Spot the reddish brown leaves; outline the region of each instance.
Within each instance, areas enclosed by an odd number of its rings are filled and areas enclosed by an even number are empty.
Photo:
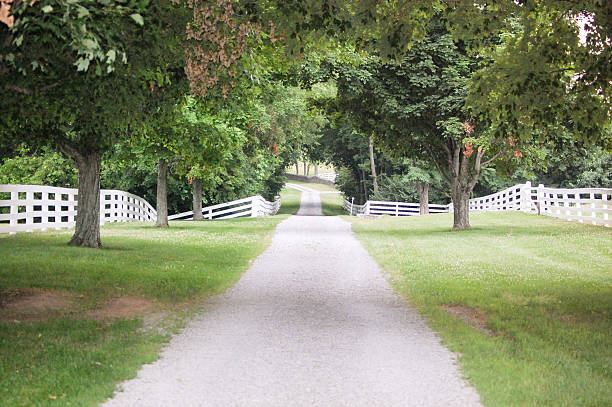
[[[206,96],[207,92],[222,81],[221,92],[224,98],[228,96],[230,88],[235,86],[235,82],[226,78],[236,79],[236,66],[238,61],[246,51],[248,36],[261,39],[262,28],[260,24],[247,21],[239,21],[245,17],[236,14],[233,0],[204,1],[200,0],[188,0],[188,5],[193,11],[193,23],[187,27],[187,38],[191,44],[186,51],[187,61],[186,72],[190,80],[191,90],[194,94]],[[274,24],[270,22],[270,41],[275,43],[274,33],[275,29]]]
[[[465,132],[469,135],[471,135],[474,131],[474,129],[469,122],[465,121],[467,122],[462,123],[462,126]]]
[[[472,155],[473,151],[473,146],[471,143],[467,143],[465,146],[465,151],[464,149],[463,154],[464,156],[469,158]]]
[[[5,24],[11,29],[14,25],[14,17],[11,13],[11,4],[14,0],[0,0],[0,23],[4,23]]]

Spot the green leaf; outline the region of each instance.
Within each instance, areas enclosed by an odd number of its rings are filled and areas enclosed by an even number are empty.
[[[90,14],[89,10],[84,7],[80,6],[77,9],[77,16],[78,18],[82,18],[86,16],[90,15]]]
[[[77,71],[83,71],[83,72],[87,71],[89,66],[90,62],[88,59],[81,57],[73,64],[77,66]]]
[[[97,44],[94,40],[90,39],[84,39],[82,42],[83,46],[89,50],[98,48]]]
[[[44,7],[43,6],[42,11],[45,13],[49,13],[53,11],[53,7],[50,5],[48,5]]]
[[[18,47],[21,46],[21,45],[23,41],[23,37],[24,39],[23,35],[21,35],[14,40],[14,44]]]
[[[142,26],[144,25],[144,21],[143,18],[140,14],[136,13],[132,14],[130,16],[138,25]]]
[[[113,49],[112,49],[108,51],[106,55],[108,64],[112,64],[115,62],[116,56],[116,51]]]

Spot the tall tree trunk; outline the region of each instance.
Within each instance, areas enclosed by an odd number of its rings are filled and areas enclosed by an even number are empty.
[[[314,165],[314,176],[317,177],[318,175],[318,165],[316,162]]]
[[[307,163],[306,168],[306,176],[309,176],[310,169],[310,165],[311,164]]]
[[[296,175],[299,175],[299,163],[297,160],[295,164],[296,168]]]
[[[305,159],[303,163],[304,170],[304,174],[306,177],[307,173],[307,162]]]
[[[192,181],[193,195],[193,220],[195,221],[199,220],[203,220],[202,207],[202,180],[198,178],[194,178]]]
[[[156,205],[157,215],[156,227],[169,227],[168,220],[167,190],[167,185],[168,163],[166,159],[160,158],[158,161],[157,193]]]
[[[365,170],[361,169],[361,181],[360,183],[362,187],[362,203],[364,203],[368,200],[369,196],[369,195],[366,182],[366,175]]]
[[[453,230],[464,230],[472,228],[469,221],[469,206],[470,192],[465,189],[458,180],[453,180],[453,184],[451,193],[451,197],[453,204],[453,216],[454,214]]]
[[[429,205],[428,203],[429,185],[427,182],[417,181],[417,191],[419,198],[420,209],[419,211],[420,215],[429,214]]]
[[[68,245],[95,248],[100,248],[102,245],[100,235],[100,154],[98,150],[91,150],[83,152],[71,151],[71,155],[76,162],[78,170],[78,198],[75,231]]]
[[[463,230],[472,228],[469,222],[469,199],[474,187],[478,180],[481,168],[481,161],[485,151],[481,147],[476,151],[467,152],[462,150],[462,145],[453,141],[452,148],[447,149],[448,159],[451,177],[451,197],[453,204],[454,219],[453,230]],[[473,169],[470,169],[470,160],[473,155],[474,159]]]
[[[372,175],[373,185],[373,189],[374,193],[378,193],[379,188],[377,180],[377,175],[376,171],[374,154],[373,141],[373,135],[370,135],[369,140],[369,149],[370,163]]]

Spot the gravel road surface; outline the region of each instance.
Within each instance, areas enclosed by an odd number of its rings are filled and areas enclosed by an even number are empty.
[[[175,406],[267,406],[395,406],[460,407],[481,406],[478,394],[462,379],[453,354],[441,345],[437,337],[410,306],[393,292],[377,265],[351,233],[350,224],[337,217],[309,216],[293,216],[279,224],[271,246],[257,258],[238,283],[224,294],[211,299],[205,311],[188,324],[185,330],[173,338],[157,362],[143,367],[135,379],[122,384],[113,399],[106,401],[104,407]],[[319,194],[305,188],[299,215],[320,215]]]

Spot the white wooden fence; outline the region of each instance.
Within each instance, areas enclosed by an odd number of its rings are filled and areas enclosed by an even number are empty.
[[[151,221],[154,222],[157,217],[156,210],[144,199],[128,192],[117,190],[100,190],[101,225],[107,222]]]
[[[214,220],[229,219],[239,217],[262,217],[276,214],[280,208],[282,199],[278,198],[273,202],[266,201],[263,197],[257,195],[246,198],[226,203],[205,207],[201,210],[205,219],[216,219]],[[189,220],[193,219],[193,211],[189,211],[167,217],[170,220]]]
[[[368,214],[375,215],[409,216],[415,215],[419,215],[420,209],[420,204],[418,203],[390,202],[386,201],[367,201],[365,205],[365,210]],[[429,204],[429,209],[430,213],[444,213],[448,212],[448,205]]]
[[[612,188],[557,189],[544,187],[542,184],[535,188],[531,188],[531,203],[529,211],[563,219],[606,226],[608,227],[612,226]]]
[[[470,211],[507,211],[512,210],[540,214],[583,223],[588,223],[610,227],[612,223],[612,188],[557,189],[553,188],[548,188],[541,184],[537,187],[532,186],[530,182],[519,184],[496,193],[478,198],[470,199],[469,204]],[[374,201],[368,201],[363,205],[353,205],[345,199],[344,208],[352,215],[376,215],[409,216],[419,215],[419,203],[413,203]],[[430,213],[436,213],[453,212],[453,207],[452,203],[448,205],[429,205]]]
[[[334,172],[329,172],[327,173],[322,173],[315,176],[317,178],[328,181],[335,182],[336,176],[337,174]]]
[[[7,233],[30,232],[38,230],[74,228],[78,202],[78,189],[32,185],[12,185],[0,184],[0,233]],[[146,200],[128,192],[116,190],[100,190],[100,223],[138,221],[155,222],[157,217],[156,211]],[[274,202],[268,202],[259,195],[223,204],[207,207],[202,210],[206,219],[226,219],[244,216],[258,217],[274,214],[279,210],[281,202],[280,198]],[[170,216],[169,219],[182,219],[194,215],[191,211],[187,213]]]

